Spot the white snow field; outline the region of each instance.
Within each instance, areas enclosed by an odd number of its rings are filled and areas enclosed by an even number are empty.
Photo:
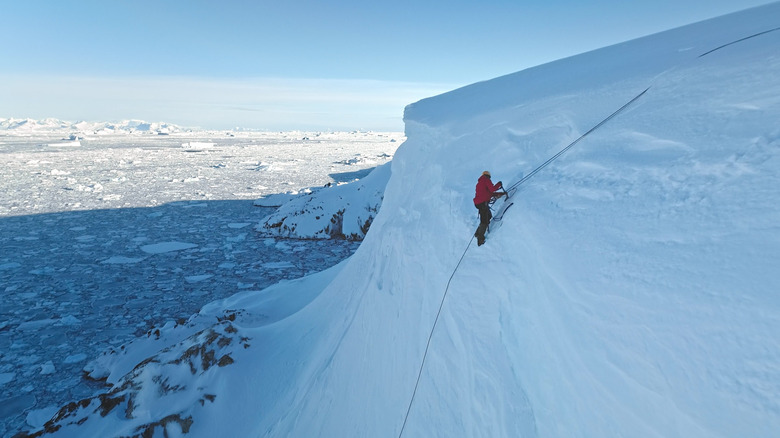
[[[332,268],[316,274],[212,302],[184,324],[170,325],[88,362],[87,371],[114,386],[63,407],[39,432],[49,436],[342,437],[776,437],[780,428],[780,208],[780,3],[776,3],[598,50],[464,88],[408,106],[405,115],[407,140],[395,154],[381,209],[356,254]],[[478,220],[471,200],[477,177],[486,169],[509,186],[527,175],[501,225],[480,248],[472,239]],[[534,170],[596,126],[600,126],[535,175]],[[637,96],[634,102],[604,124],[600,123]]]
[[[5,119],[0,120],[0,314],[0,436],[14,436],[19,430],[42,425],[67,402],[90,396],[103,385],[82,379],[83,367],[109,347],[116,347],[165,326],[183,322],[207,303],[243,291],[258,291],[281,280],[295,278],[330,267],[354,252],[359,244],[345,241],[281,240],[261,236],[252,229],[275,209],[254,207],[256,197],[279,192],[329,192],[318,187],[351,181],[388,161],[403,138],[403,133],[329,133],[187,132],[174,126],[133,122],[118,124],[72,124],[54,120],[41,121]],[[79,146],[51,146],[78,140]]]

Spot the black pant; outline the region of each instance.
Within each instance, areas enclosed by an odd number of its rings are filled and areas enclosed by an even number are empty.
[[[480,224],[476,231],[475,236],[480,240],[484,240],[485,233],[487,229],[492,218],[492,214],[488,205],[488,202],[484,202],[476,205],[477,210],[478,208],[480,219]]]

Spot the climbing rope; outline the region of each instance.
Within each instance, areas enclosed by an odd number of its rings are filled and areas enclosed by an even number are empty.
[[[443,295],[433,324],[428,337],[421,364],[407,411],[405,415],[403,424],[398,436],[401,438],[404,432],[418,389],[432,339],[436,327],[453,278],[472,243],[474,239],[473,235],[449,278]],[[650,86],[632,99],[570,144],[556,154],[519,181],[508,188],[510,189],[515,188],[529,179],[576,144],[586,136],[600,127],[625,109],[647,92]]]
[[[731,45],[756,37],[769,33],[780,30],[780,26],[776,28],[771,29],[752,35],[733,41],[710,50],[698,56],[700,58],[705,56],[711,53]]]
[[[436,327],[452,280],[474,239],[474,235],[472,237],[448,280],[441,302],[428,338],[423,357],[413,392],[404,420],[402,427],[399,434],[399,438],[402,436],[405,429],[418,388],[433,335]]]
[[[647,92],[652,87],[648,87],[625,104],[575,140],[556,154],[540,165],[527,175],[511,186],[507,189],[512,189],[522,184],[532,177],[575,145],[588,135],[606,123],[624,110]]]
[[[522,184],[529,179],[580,141],[585,137],[606,123],[624,110],[648,91],[652,86],[648,87],[613,113],[583,134],[578,138],[520,180],[508,188],[510,189],[514,188]],[[761,32],[733,41],[710,50],[698,56],[700,58],[731,45],[739,43],[749,39],[780,30],[780,27],[778,27]]]
[[[420,367],[410,402],[407,409],[401,429],[398,436],[401,438],[403,434],[417,393],[427,356],[435,329],[442,311],[444,303],[452,281],[474,239],[473,235],[460,258],[448,281],[443,295],[433,324],[428,338]],[[644,95],[652,86],[651,85],[638,94],[629,101],[615,111],[565,147],[538,167],[505,190],[510,190],[519,186],[531,178],[578,143],[584,138],[596,130],[619,114]],[[728,43],[704,53],[699,56],[699,58],[730,45],[761,35],[779,30],[780,27],[762,32]]]

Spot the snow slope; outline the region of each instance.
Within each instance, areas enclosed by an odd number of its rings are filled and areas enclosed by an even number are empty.
[[[362,240],[367,232],[381,205],[384,189],[390,176],[390,163],[386,163],[373,169],[362,179],[346,184],[326,187],[308,194],[298,196],[283,204],[276,212],[265,219],[256,229],[264,235],[276,237],[290,237],[310,239],[342,238],[350,240]]]
[[[47,428],[56,436],[103,436],[166,430],[173,436],[299,436],[772,437],[780,430],[780,298],[778,294],[780,255],[780,126],[780,2],[573,57],[411,104],[405,114],[408,139],[396,153],[381,210],[360,248],[350,259],[321,274],[213,303],[183,326],[165,328],[156,338],[142,339],[90,366],[117,386],[103,395],[65,408]],[[476,179],[485,168],[509,185],[567,146],[649,86],[645,95],[521,186],[501,228],[479,248],[470,239],[478,221],[471,200]],[[159,351],[138,366],[139,351]]]

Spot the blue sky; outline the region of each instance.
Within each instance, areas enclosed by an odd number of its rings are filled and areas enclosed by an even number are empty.
[[[403,130],[402,115],[404,106],[417,100],[475,82],[485,80],[572,55],[731,12],[770,2],[765,0],[592,0],[588,1],[536,0],[429,1],[419,0],[302,1],[94,0],[2,0],[0,35],[3,47],[0,59],[0,117],[60,118],[66,120],[119,120],[132,118],[217,129],[236,127],[275,130],[303,129],[324,130]]]

